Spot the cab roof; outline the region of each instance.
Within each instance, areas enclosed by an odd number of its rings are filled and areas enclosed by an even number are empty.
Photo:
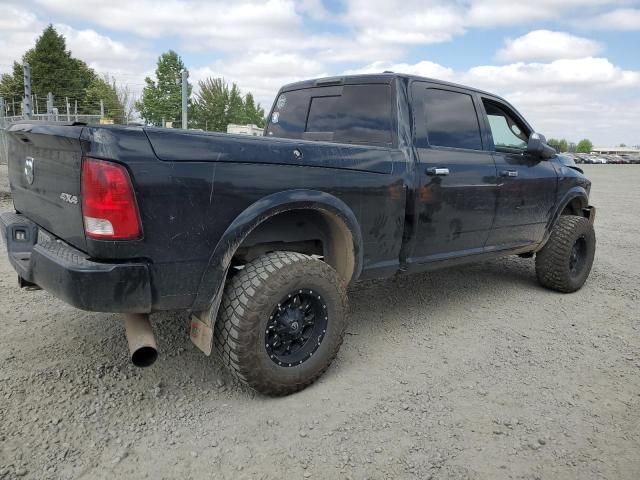
[[[408,81],[423,81],[436,84],[464,89],[497,98],[501,98],[494,94],[476,88],[432,78],[415,75],[391,72],[385,72],[383,73],[348,75],[310,79],[285,85],[280,90],[280,92],[322,86],[329,86],[347,84],[376,83],[390,83],[395,79],[402,79]]]

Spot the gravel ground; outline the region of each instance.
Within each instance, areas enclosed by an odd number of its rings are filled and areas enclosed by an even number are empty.
[[[0,479],[19,478],[286,478],[551,479],[640,479],[640,254],[637,243],[640,236],[640,166],[586,166],[594,184],[592,202],[599,207],[596,223],[598,247],[592,275],[582,290],[569,296],[546,291],[536,284],[532,260],[512,258],[425,275],[359,285],[351,290],[351,325],[338,359],[318,383],[298,394],[280,400],[262,397],[233,381],[216,360],[204,357],[188,340],[188,316],[177,312],[152,316],[162,350],[160,359],[151,369],[137,370],[128,363],[123,327],[117,315],[87,313],[73,309],[44,292],[19,291],[3,245],[0,250]],[[10,201],[0,200],[0,210],[11,209]]]

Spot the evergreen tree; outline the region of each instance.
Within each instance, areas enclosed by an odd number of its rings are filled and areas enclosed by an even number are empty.
[[[16,108],[16,112],[13,111],[14,102],[21,102],[24,93],[23,80],[23,69],[22,65],[14,61],[13,64],[13,70],[12,74],[4,73],[0,79],[0,96],[3,96],[9,107],[9,115],[20,115],[19,107]]]
[[[264,111],[260,104],[256,105],[253,95],[248,92],[243,100],[241,91],[235,83],[230,86],[221,78],[208,78],[198,83],[199,91],[195,99],[191,126],[211,131],[219,131],[226,132],[228,124],[254,124],[260,127],[264,127]]]
[[[241,124],[245,123],[245,114],[244,103],[241,95],[240,90],[234,82],[229,94],[229,101],[227,115],[227,124]]]
[[[12,74],[4,74],[0,80],[0,94],[12,104],[13,100],[21,101],[24,93],[23,80],[23,63],[29,63],[31,68],[32,86],[40,112],[44,112],[46,108],[46,96],[50,91],[54,96],[54,104],[61,113],[66,112],[65,97],[69,99],[72,110],[76,100],[78,104],[78,114],[96,114],[100,112],[99,99],[105,100],[105,108],[109,108],[113,119],[118,121],[114,112],[119,108],[114,105],[109,81],[101,78],[83,61],[72,57],[71,52],[67,50],[66,41],[63,35],[59,34],[52,25],[48,25],[36,41],[35,46],[26,52],[22,58],[22,63],[14,62]],[[18,110],[15,114],[22,113]]]
[[[259,127],[264,127],[265,121],[265,113],[263,108],[258,103],[257,107],[253,96],[250,92],[246,94],[244,103],[246,124],[254,124]]]
[[[82,61],[71,56],[71,52],[67,50],[64,36],[57,33],[53,26],[49,25],[35,43],[35,47],[25,53],[23,60],[31,65],[32,90],[45,97],[48,92],[52,92],[61,101],[64,97],[78,99],[85,110],[83,103],[86,89],[96,78],[96,73]]]
[[[180,56],[175,51],[171,50],[159,56],[155,73],[155,79],[145,78],[145,85],[141,100],[135,104],[142,116],[147,122],[157,125],[161,124],[163,120],[176,122],[182,119],[181,111],[182,100],[181,91],[181,72],[186,68]],[[188,83],[188,95],[190,98],[192,86]]]

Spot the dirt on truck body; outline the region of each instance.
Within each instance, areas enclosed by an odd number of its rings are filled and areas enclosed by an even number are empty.
[[[133,363],[150,366],[158,355],[149,313],[182,310],[191,312],[191,339],[207,355],[214,352],[238,379],[264,394],[283,395],[299,391],[317,380],[335,359],[347,329],[347,288],[356,281],[394,277],[513,255],[535,258],[536,277],[542,286],[567,294],[579,290],[589,276],[595,253],[594,208],[589,201],[591,183],[578,167],[564,163],[510,103],[487,92],[426,78],[388,73],[311,80],[282,87],[273,105],[263,137],[137,127],[24,123],[11,126],[8,169],[15,211],[2,214],[0,221],[10,261],[24,287],[41,287],[75,307],[91,311],[124,313]]]

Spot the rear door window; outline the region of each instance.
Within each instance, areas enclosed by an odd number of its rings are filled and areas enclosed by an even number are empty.
[[[319,87],[282,93],[277,99],[267,127],[267,135],[275,137],[332,141],[342,143],[364,144],[384,146],[389,146],[393,143],[392,127],[393,129],[391,90],[388,84],[364,84],[326,87]]]
[[[429,146],[482,150],[481,133],[477,114],[472,96],[468,94],[454,91],[432,88],[426,88],[418,82],[414,88],[414,99],[421,103],[421,107],[416,112],[416,143],[418,147],[425,147]]]

